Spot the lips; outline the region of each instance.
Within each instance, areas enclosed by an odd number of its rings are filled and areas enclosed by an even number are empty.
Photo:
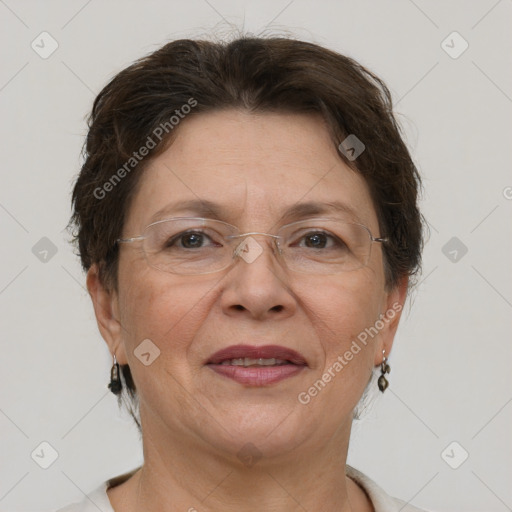
[[[292,364],[300,366],[306,366],[307,364],[305,359],[301,354],[294,350],[282,346],[272,345],[259,346],[243,345],[234,345],[221,350],[212,355],[208,360],[206,364],[220,364],[226,361],[230,361],[240,359],[274,359],[284,361],[288,364]]]
[[[268,345],[259,347],[247,345],[234,345],[221,350],[212,355],[205,365],[219,375],[233,380],[247,387],[259,387],[273,384],[296,375],[303,371],[308,366],[304,357],[295,350],[280,346]]]

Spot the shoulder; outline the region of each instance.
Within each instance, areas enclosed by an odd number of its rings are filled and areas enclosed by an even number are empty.
[[[57,510],[56,512],[114,512],[110,501],[107,492],[110,488],[119,485],[129,479],[140,467],[134,469],[115,477],[109,479],[97,487],[91,492],[85,495],[81,501],[69,504],[64,507]]]
[[[69,504],[66,506],[56,511],[57,512],[114,512],[107,494],[108,482],[107,480],[91,492],[83,497],[81,501]]]
[[[388,495],[382,488],[366,475],[354,468],[347,465],[346,470],[347,476],[356,482],[367,494],[374,508],[375,512],[427,512],[403,501]],[[56,511],[57,512],[114,512],[107,494],[107,489],[126,480],[129,475],[133,474],[134,470],[106,481],[84,497],[81,501],[70,504]]]
[[[367,476],[353,467],[346,465],[346,472],[347,476],[356,482],[367,494],[374,508],[375,512],[427,512],[396,498],[389,496],[380,486]]]
[[[107,489],[109,486],[109,481],[105,481],[91,492],[83,497],[81,501],[70,504],[56,511],[57,512],[114,512],[109,500],[107,493]]]

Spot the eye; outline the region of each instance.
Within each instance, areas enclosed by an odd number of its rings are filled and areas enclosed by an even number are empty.
[[[309,234],[304,237],[306,247],[314,248],[318,249],[321,248],[325,248],[330,238],[324,233],[315,233],[313,234]]]
[[[338,249],[345,246],[344,242],[334,235],[324,231],[311,231],[298,237],[294,237],[298,241],[291,245],[314,249]]]
[[[214,245],[219,246],[219,244],[216,244],[209,236],[202,232],[198,231],[189,231],[174,236],[168,239],[165,245],[165,248],[174,248],[181,249],[179,248],[190,249],[196,249]]]
[[[199,233],[188,233],[180,236],[181,245],[186,248],[193,248],[202,247],[203,243],[207,237],[203,234]]]

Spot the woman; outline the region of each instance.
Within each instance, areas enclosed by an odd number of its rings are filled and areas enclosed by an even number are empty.
[[[109,388],[128,404],[143,436],[144,465],[101,485],[83,503],[70,506],[66,511],[221,511],[236,510],[375,512],[419,510],[389,496],[365,475],[345,464],[354,409],[369,386],[387,389],[388,359],[411,277],[419,269],[422,243],[422,224],[416,201],[420,179],[396,125],[387,86],[353,60],[313,44],[289,39],[244,38],[225,44],[187,40],[173,41],[119,73],[96,98],[91,116],[84,163],[73,192],[75,234],[99,328],[114,358]]]

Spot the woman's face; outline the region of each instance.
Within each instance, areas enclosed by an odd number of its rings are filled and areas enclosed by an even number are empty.
[[[137,387],[143,428],[154,437],[161,435],[214,452],[235,456],[252,450],[266,457],[284,456],[293,449],[318,450],[345,437],[350,428],[352,413],[370,377],[373,367],[381,362],[383,348],[389,353],[405,292],[405,284],[389,293],[385,286],[382,247],[374,242],[367,267],[336,274],[306,274],[287,270],[272,251],[270,238],[253,236],[263,251],[251,263],[241,258],[228,269],[205,275],[181,275],[165,272],[149,266],[142,253],[140,241],[120,246],[118,292],[111,296],[112,318],[99,322],[103,334],[120,363],[129,363]],[[209,216],[200,210],[175,208],[174,202],[205,200],[215,203],[221,220],[239,227],[240,232],[274,232],[281,225],[308,218],[335,216],[364,224],[376,236],[380,236],[376,214],[365,181],[342,162],[321,118],[311,115],[274,113],[252,114],[231,109],[188,117],[178,128],[174,143],[145,169],[124,226],[123,237],[138,236],[151,221],[172,217],[196,217]],[[236,345],[259,347],[271,345],[294,350],[304,359],[287,377],[277,381],[264,381],[273,369],[236,370],[242,377],[234,380],[208,363],[217,351]],[[291,218],[286,212],[303,203],[315,203],[320,209],[335,201],[346,208]],[[258,371],[263,381],[253,379]]]

